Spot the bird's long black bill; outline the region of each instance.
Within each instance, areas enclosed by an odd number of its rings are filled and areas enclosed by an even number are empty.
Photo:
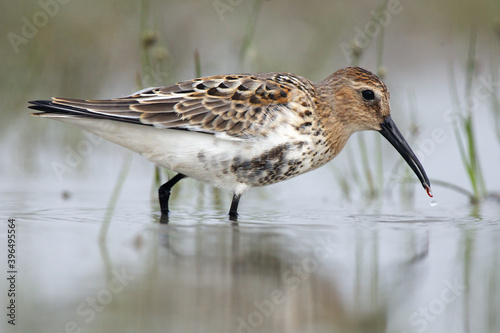
[[[402,135],[394,122],[390,116],[389,116],[380,124],[382,129],[379,131],[394,147],[401,155],[405,160],[416,175],[420,181],[425,190],[427,191],[428,195],[432,197],[430,189],[430,182],[427,176],[423,167],[414,153]]]

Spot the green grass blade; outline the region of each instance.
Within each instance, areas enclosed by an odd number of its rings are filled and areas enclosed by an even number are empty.
[[[239,54],[240,66],[243,70],[243,65],[248,56],[249,52],[254,41],[256,27],[257,27],[258,18],[259,18],[263,1],[264,0],[255,0],[252,9],[251,13],[246,25],[245,34],[243,38]]]
[[[109,226],[117,204],[120,195],[123,187],[124,183],[129,171],[132,159],[132,152],[127,152],[124,158],[121,170],[118,177],[106,210],[104,218],[99,234],[99,239],[101,242],[105,240]]]

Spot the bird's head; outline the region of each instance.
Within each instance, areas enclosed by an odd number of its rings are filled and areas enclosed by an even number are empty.
[[[357,131],[372,130],[380,132],[397,150],[415,173],[423,186],[431,197],[429,180],[422,165],[398,129],[391,117],[389,101],[389,92],[385,84],[374,74],[359,67],[348,67],[335,72],[317,85],[318,91],[329,104],[330,116],[335,118],[335,123],[341,126],[343,132],[348,136]]]

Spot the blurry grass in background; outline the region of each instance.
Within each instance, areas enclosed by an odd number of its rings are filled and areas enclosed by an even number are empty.
[[[9,65],[0,67],[0,93],[5,94],[0,100],[2,120],[0,124],[4,137],[9,139],[13,122],[20,139],[8,143],[15,148],[8,155],[23,162],[18,164],[36,173],[42,156],[50,150],[57,155],[57,145],[75,146],[82,137],[81,130],[54,122],[26,118],[26,101],[55,95],[79,98],[107,98],[129,94],[136,88],[168,84],[196,76],[235,72],[289,71],[302,75],[316,81],[346,65],[359,65],[375,71],[382,78],[391,81],[395,71],[392,57],[385,69],[385,44],[406,36],[394,37],[412,30],[398,32],[395,24],[381,25],[381,31],[371,37],[366,45],[352,44],[351,64],[340,55],[339,44],[353,37],[357,28],[364,27],[367,21],[377,19],[375,14],[387,7],[388,1],[384,0],[375,5],[371,3],[345,4],[317,2],[291,3],[284,9],[278,1],[259,0],[230,4],[226,11],[218,14],[213,2],[174,1],[162,3],[143,0],[139,2],[129,1],[92,2],[72,1],[60,7],[57,14],[14,54],[11,45],[0,48],[0,55]],[[346,198],[351,199],[361,196],[368,203],[379,203],[385,193],[393,192],[395,182],[400,186],[400,195],[411,204],[413,191],[419,185],[409,183],[414,177],[398,158],[395,167],[385,165],[382,151],[385,147],[378,133],[358,133],[342,154],[347,163],[334,162],[334,173]],[[485,196],[485,182],[482,178],[472,113],[456,128],[458,146],[471,183],[472,191],[465,190],[459,185],[432,179],[433,184],[459,188],[479,199]],[[409,2],[401,1],[405,13],[411,12],[416,17],[443,14],[442,19],[456,27],[463,26],[464,18],[474,21],[477,16],[484,22],[491,22],[494,5],[470,0],[448,11],[440,10],[449,6],[443,1],[432,2],[432,7],[425,11]],[[41,10],[37,2],[0,5],[4,13],[4,29],[20,33],[22,16],[31,19],[33,14]],[[409,133],[408,140],[412,146],[421,130],[416,121],[418,110],[413,92],[407,96],[410,107],[407,113],[393,94],[393,103],[398,103],[398,114],[409,114],[411,123],[398,122],[403,133]],[[497,89],[491,95],[491,107],[496,134],[500,142],[500,105]],[[494,83],[498,83],[498,38],[491,51],[491,71]],[[387,170],[396,170],[404,166],[406,175],[387,182]],[[477,69],[471,59],[465,81],[473,79]],[[81,171],[89,168],[93,158],[89,157],[77,168]],[[161,174],[158,170],[154,176],[155,184],[162,183]],[[419,113],[419,126],[425,122],[425,116]],[[455,36],[463,36],[466,31],[454,30]],[[193,60],[194,50],[199,50],[201,55]],[[276,17],[278,7],[283,17]],[[470,92],[473,82],[465,86]],[[393,23],[403,18],[394,16]],[[178,185],[186,187],[189,181]],[[156,191],[152,196],[156,203]]]
[[[213,201],[214,207],[221,208],[222,206],[222,191],[218,188],[209,185],[202,182],[198,182],[198,192],[197,194],[198,198],[197,203],[198,207],[203,207],[204,205],[205,198],[208,197]],[[194,57],[195,77],[202,77],[202,72],[201,61],[200,56],[198,50],[195,50]],[[209,196],[205,196],[205,191],[207,187],[210,192]],[[175,185],[179,186],[180,184]]]
[[[155,29],[152,17],[150,0],[140,0],[140,37],[139,39],[141,47],[141,69],[136,78],[138,90],[144,89],[150,87],[165,85],[168,81],[168,76],[169,70],[167,62],[168,55],[168,51],[167,47],[161,45],[162,35]],[[154,164],[153,183],[151,193],[152,202],[158,195],[158,188],[169,179],[175,175],[175,172],[169,170]],[[173,201],[178,196],[178,192],[180,185],[173,189],[171,195]],[[166,179],[164,180],[162,176],[162,169]]]
[[[384,185],[382,149],[380,136],[373,133],[366,134],[362,132],[356,133],[358,145],[358,153],[351,151],[352,146],[347,146],[345,149],[351,166],[350,171],[351,180],[345,177],[346,172],[341,172],[335,171],[335,174],[345,195],[348,199],[352,191],[349,184],[355,184],[360,190],[364,199],[368,203],[376,202],[380,203],[382,199]],[[383,0],[377,7],[371,17],[370,21],[360,25],[365,26],[371,23],[377,24],[380,28],[379,33],[369,34],[365,34],[364,39],[364,43],[360,45],[359,40],[354,39],[349,43],[351,60],[350,66],[362,66],[361,61],[366,50],[371,44],[373,39],[376,38],[376,59],[377,69],[376,73],[383,81],[387,71],[383,64],[383,57],[385,28],[384,24],[380,24],[381,18],[379,14],[387,10],[387,0]],[[371,155],[367,146],[365,135],[373,136],[374,145],[371,150]],[[357,166],[361,164],[362,172],[358,171]],[[359,155],[359,158],[354,157]]]
[[[475,96],[473,90],[477,74],[476,69],[477,62],[476,55],[477,32],[473,29],[470,39],[468,56],[465,67],[465,79],[464,100],[461,101],[454,72],[452,67],[450,85],[454,101],[460,101],[454,104],[456,117],[452,124],[461,159],[472,188],[472,192],[465,189],[461,186],[438,179],[433,179],[430,183],[467,195],[472,204],[478,204],[488,195],[480,164],[477,146],[477,136],[474,130],[473,114],[475,106],[472,102]],[[383,163],[380,137],[376,137],[372,146],[373,159],[370,160],[364,133],[357,133],[359,154],[354,155],[349,149],[353,146],[346,148],[349,161],[351,179],[346,179],[344,175],[349,173],[334,171],[345,196],[349,197],[352,192],[350,188],[351,184],[356,184],[359,188],[365,201],[369,204],[375,201],[380,204],[384,192],[392,190],[393,186],[384,190]],[[360,45],[355,39],[350,42],[351,66],[359,66],[364,53],[371,43],[373,38],[377,39],[376,51],[377,75],[383,80],[387,73],[387,69],[383,65],[383,55],[385,31],[385,26],[380,23],[380,33],[372,35],[367,35],[364,45]],[[392,174],[398,173],[394,170],[404,164],[404,176],[398,179],[402,204],[410,208],[414,203],[414,191],[416,182],[413,174],[407,165],[398,161]],[[410,144],[417,139],[419,128],[416,121],[417,108],[416,106],[417,100],[413,93],[409,95],[410,135],[407,139]],[[500,104],[498,89],[494,89],[490,92],[495,131],[500,140]],[[491,65],[492,81],[494,86],[498,86],[499,78],[498,43],[494,43]],[[387,9],[387,1],[383,0],[379,6],[372,13],[371,21],[379,22],[376,14]],[[500,41],[500,22],[496,27],[499,41]],[[362,166],[363,171],[360,173],[357,169],[358,164]],[[354,156],[360,156],[361,162],[360,164]],[[364,184],[360,175],[364,175]]]
[[[455,106],[455,118],[453,122],[454,132],[463,165],[466,171],[474,194],[470,198],[471,203],[478,204],[486,195],[486,188],[481,169],[477,147],[477,139],[473,124],[473,118],[475,109],[477,109],[476,102],[477,96],[474,96],[474,89],[477,75],[476,70],[477,63],[476,54],[476,32],[474,29],[471,33],[468,55],[465,67],[465,71],[466,75],[464,92],[462,95],[458,89],[453,67],[450,71],[450,85],[452,96],[452,100],[456,101]],[[463,100],[460,96],[464,96]]]
[[[499,19],[494,27],[494,32],[496,39],[492,43],[490,59],[490,65],[492,78],[492,82],[500,83],[500,17]],[[500,143],[500,94],[499,89],[493,89],[491,92],[491,109],[493,117],[493,123],[499,145]]]

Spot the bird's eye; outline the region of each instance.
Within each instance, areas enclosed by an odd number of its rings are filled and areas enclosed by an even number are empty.
[[[363,98],[368,101],[374,100],[375,99],[375,95],[373,91],[371,90],[363,90],[361,93]]]

